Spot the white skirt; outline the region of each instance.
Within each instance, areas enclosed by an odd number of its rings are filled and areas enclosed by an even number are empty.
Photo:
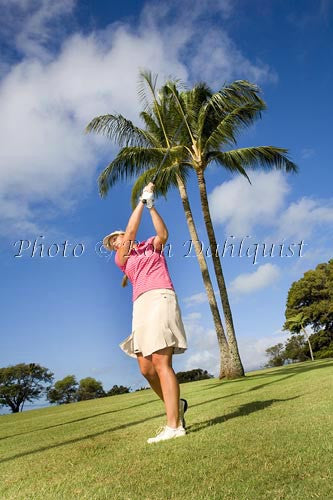
[[[177,296],[174,290],[165,288],[159,288],[150,290],[141,294],[133,303],[132,328],[132,333],[118,345],[127,354],[133,358],[137,358],[137,353],[142,353],[143,356],[148,356],[152,353],[160,349],[171,346],[174,346],[173,354],[182,354],[187,348],[187,340]]]

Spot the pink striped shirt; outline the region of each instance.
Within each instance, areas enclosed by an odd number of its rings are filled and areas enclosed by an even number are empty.
[[[130,255],[126,260],[124,265],[120,264],[118,253],[115,254],[115,263],[128,277],[132,284],[133,288],[132,300],[134,302],[139,295],[149,290],[161,288],[168,288],[174,290],[174,287],[170,277],[165,257],[161,251],[155,250],[153,245],[154,235],[143,241],[135,248],[132,248]]]

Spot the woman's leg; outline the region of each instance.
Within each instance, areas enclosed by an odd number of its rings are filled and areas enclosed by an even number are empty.
[[[179,419],[179,406],[180,390],[177,378],[172,367],[172,361],[173,347],[167,347],[152,353],[152,363],[158,375],[163,394],[167,417],[167,425],[173,428],[177,428],[181,423]]]
[[[164,399],[162,390],[159,377],[152,362],[152,355],[144,357],[141,353],[137,353],[137,358],[142,375],[147,379],[151,387],[160,398],[163,402]]]

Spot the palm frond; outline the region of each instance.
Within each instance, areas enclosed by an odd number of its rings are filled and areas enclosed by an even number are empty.
[[[123,147],[116,157],[103,171],[98,178],[99,192],[101,197],[106,196],[108,190],[120,180],[126,180],[142,173],[149,168],[160,164],[168,148],[161,148],[127,147]],[[170,149],[168,156],[163,169],[168,167],[173,162],[182,161],[184,154],[184,150],[183,146],[176,146]]]
[[[95,117],[87,126],[85,130],[86,133],[92,132],[104,134],[105,135],[116,142],[120,146],[147,146],[152,145],[156,146],[156,139],[153,134],[136,126],[129,120],[120,114],[114,115],[108,114]]]
[[[251,103],[263,109],[266,109],[266,104],[257,94],[262,91],[258,86],[246,80],[237,80],[227,85],[222,87],[219,91],[212,94],[207,102],[203,103],[202,107],[198,115],[198,139],[201,144],[203,141],[203,137],[207,137],[207,131],[209,135],[221,120],[236,108],[247,103]],[[208,121],[211,123],[212,127],[209,126]]]
[[[153,103],[156,98],[156,86],[158,75],[156,74],[153,75],[151,71],[143,68],[139,69],[139,77],[137,85],[137,89],[138,95],[144,107],[144,111],[152,110]],[[146,86],[149,90],[149,94],[147,93]]]
[[[216,160],[219,164],[232,171],[241,171],[245,166],[252,169],[259,167],[270,169],[274,168],[279,169],[285,169],[286,172],[298,172],[298,166],[290,160],[288,159],[287,154],[288,150],[284,148],[280,148],[273,146],[258,146],[256,147],[241,148],[224,152],[210,152],[206,155],[208,161]]]
[[[223,157],[223,153],[219,151],[213,151],[215,152],[210,152],[208,155],[208,160],[207,164],[208,164],[212,161],[216,161],[219,165],[233,173],[238,172],[246,178],[250,184],[252,184],[249,177],[246,172],[241,163],[236,161],[232,162],[225,161],[225,158]]]
[[[186,109],[190,116],[193,120],[196,126],[193,128],[197,129],[197,124],[200,113],[203,107],[209,100],[213,94],[211,90],[205,82],[199,82],[189,91],[185,93],[181,93],[186,104]]]
[[[137,127],[129,120],[120,115],[108,115],[97,117],[88,125],[87,130],[103,133],[114,139],[122,148],[114,160],[103,170],[98,179],[99,192],[102,197],[106,196],[110,188],[120,181],[143,175],[146,185],[150,180],[148,171],[153,175],[157,172],[158,174],[154,188],[164,195],[172,184],[177,185],[176,171],[186,182],[186,177],[191,168],[191,152],[187,146],[183,144],[185,135],[182,130],[182,137],[178,137],[175,145],[173,140],[175,133],[183,118],[178,107],[179,102],[183,106],[182,98],[179,93],[177,103],[173,94],[178,91],[176,80],[168,82],[175,87],[171,90],[167,84],[157,91],[156,87],[157,77],[147,70],[140,70],[139,96],[145,103],[145,109],[139,114],[145,125],[144,128]],[[165,163],[161,163],[167,151],[168,153]],[[189,142],[187,133],[185,142]]]
[[[226,86],[224,86],[211,97],[211,105],[218,110],[227,112],[237,106],[245,102],[252,102],[261,105],[265,103],[258,95],[261,91],[260,87],[246,80],[236,80]]]
[[[191,167],[185,164],[174,162],[164,168],[159,172],[158,181],[155,185],[154,190],[154,197],[156,200],[159,196],[163,195],[165,199],[169,189],[173,186],[178,187],[177,176],[181,177],[182,181],[186,184],[190,173]],[[153,167],[142,173],[136,180],[133,186],[131,196],[131,205],[133,211],[136,206],[138,198],[145,186],[149,183],[156,173],[158,167]]]
[[[159,141],[159,144],[163,143],[164,137],[163,133],[158,123],[151,112],[142,111],[139,115],[140,117],[143,121],[147,130]]]
[[[164,118],[164,128],[168,139],[168,143],[173,145],[177,134],[177,141],[180,145],[187,141],[188,143],[188,134],[186,131],[186,127],[180,124],[186,125],[183,116],[180,110],[179,103],[183,106],[185,105],[182,98],[183,94],[178,94],[178,100],[175,99],[174,94],[170,87],[171,86],[175,86],[175,82],[168,81],[160,90],[161,100],[162,105],[161,108],[161,112]],[[182,129],[182,135],[178,132],[181,127]]]
[[[190,137],[192,142],[194,142],[194,139],[192,131],[190,125],[189,121],[190,117],[186,115],[186,109],[183,101],[182,96],[178,91],[178,90],[174,82],[170,82],[169,81],[168,86],[175,100],[175,109],[177,109],[180,116],[184,121]]]
[[[145,111],[149,111],[156,116],[163,132],[167,145],[169,145],[168,138],[166,131],[166,120],[164,120],[163,114],[161,108],[161,103],[158,101],[156,93],[156,85],[158,74],[154,75],[148,70],[141,69],[138,88],[138,92],[139,96],[143,101],[146,105]],[[146,91],[146,87],[147,85],[151,95],[151,100],[149,101]]]
[[[232,145],[236,144],[235,133],[240,132],[241,129],[253,124],[258,118],[261,118],[261,112],[265,107],[251,103],[245,103],[245,104],[237,107],[227,114],[219,123],[204,143],[203,152],[204,154],[211,149],[217,150],[223,145],[227,144]]]
[[[169,75],[166,79],[166,80],[164,85],[168,86],[170,82],[174,83],[179,91],[187,91],[189,90],[188,86],[185,81],[177,77],[175,77],[171,75]]]

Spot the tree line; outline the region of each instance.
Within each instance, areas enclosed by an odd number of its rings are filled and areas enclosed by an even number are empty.
[[[78,382],[75,375],[68,375],[53,384],[54,374],[48,369],[36,363],[20,363],[18,364],[0,368],[0,406],[6,406],[10,408],[13,413],[23,411],[23,407],[26,401],[31,402],[45,395],[47,400],[53,404],[65,404],[92,399],[107,397],[130,392],[130,387],[114,385],[107,391],[104,390],[102,382],[90,377],[83,378]],[[199,368],[184,372],[175,373],[180,384],[181,383],[204,379],[214,377],[205,370]],[[151,387],[144,387],[136,390],[148,389]]]
[[[274,345],[266,349],[266,355],[269,356],[269,361],[264,365],[267,367],[281,366],[285,364],[305,361],[313,359],[333,358],[333,334],[324,330],[320,331],[320,332],[310,335],[309,339],[313,355],[312,359],[308,341],[302,334],[294,335],[286,340],[284,344],[280,343]]]

